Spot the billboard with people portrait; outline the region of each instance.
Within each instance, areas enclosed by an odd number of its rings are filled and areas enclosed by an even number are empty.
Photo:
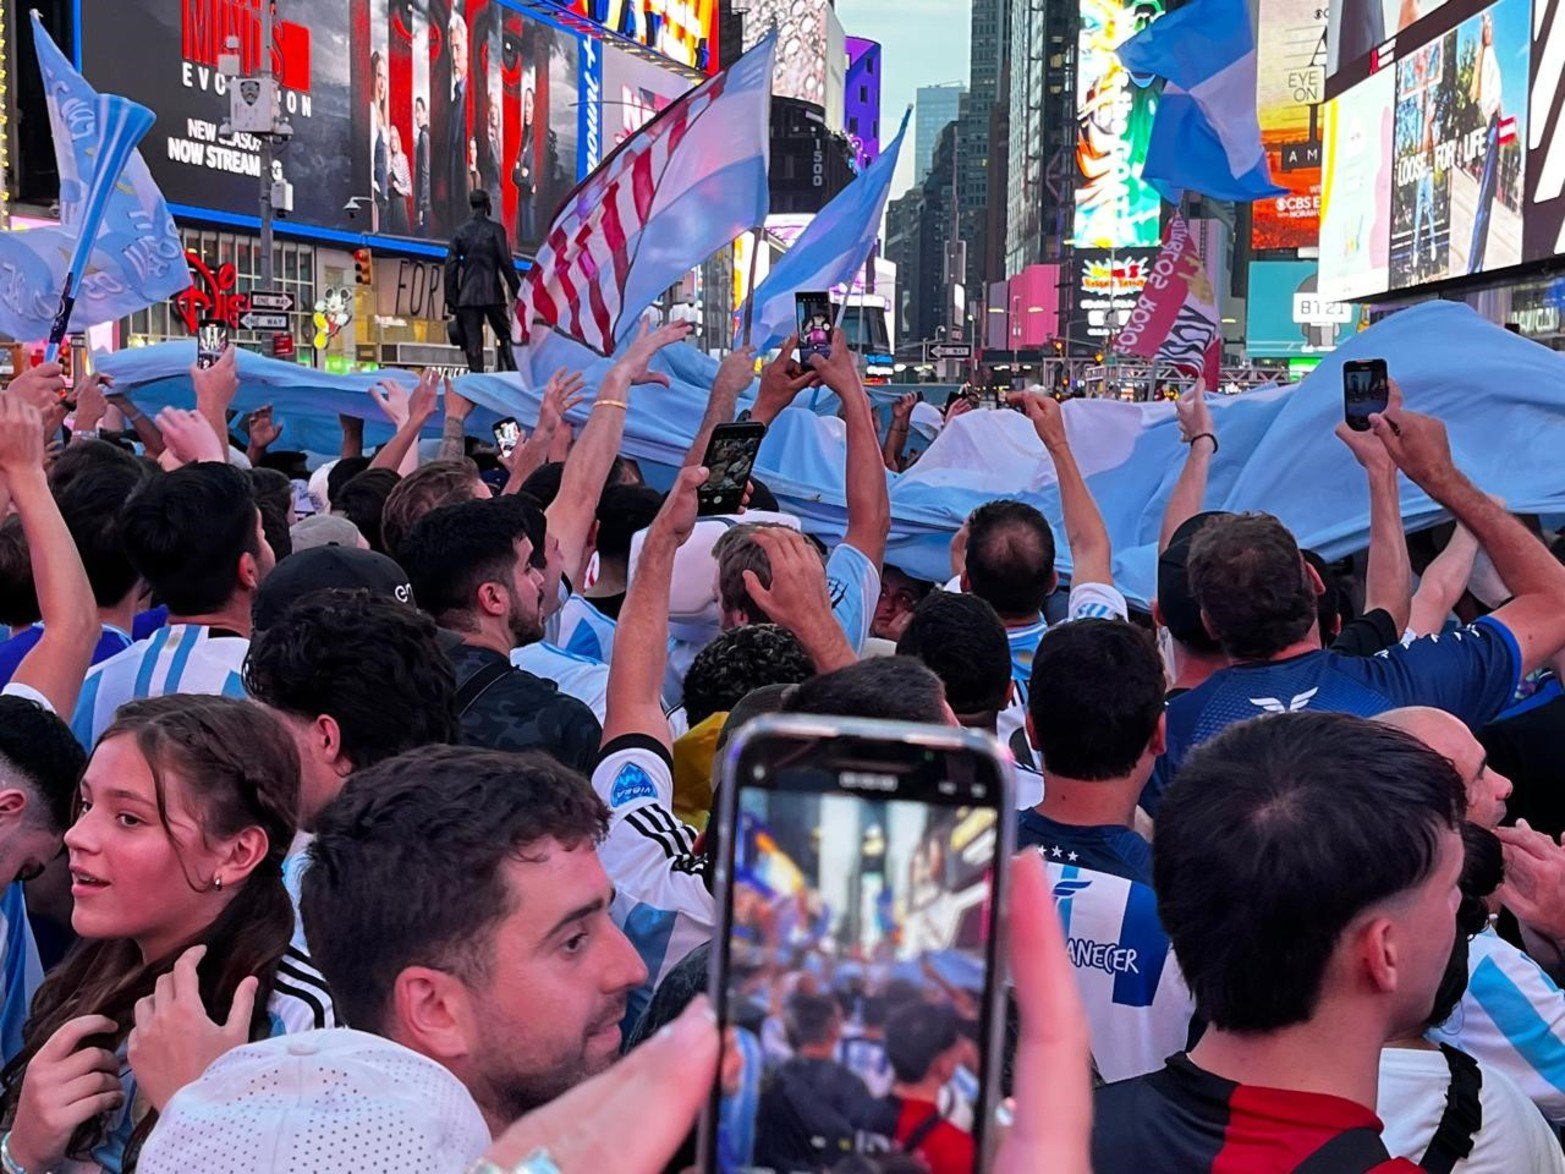
[[[322,229],[443,243],[468,216],[468,192],[476,187],[490,192],[494,212],[519,252],[534,248],[555,207],[582,174],[587,105],[581,98],[581,36],[495,0],[289,0],[275,25],[272,58],[292,136],[277,154],[277,172],[293,186],[292,222]],[[103,91],[122,94],[156,111],[159,120],[142,146],[142,154],[176,212],[257,216],[261,142],[253,136],[221,134],[231,100],[217,61],[231,35],[240,39],[242,72],[260,71],[260,0],[190,0],[142,6],[111,0],[80,0],[77,34],[84,74]]]
[[[585,19],[598,27],[652,49],[676,64],[714,74],[719,68],[717,24],[719,0],[550,0],[563,12]]]
[[[1119,46],[1165,12],[1163,0],[1082,0],[1078,38],[1075,203],[1071,243],[1079,248],[1124,248],[1159,244],[1161,203],[1157,192],[1140,178],[1157,103],[1154,89],[1135,85],[1116,54]]]
[[[1503,270],[1538,256],[1528,247],[1538,239],[1524,231],[1528,197],[1539,189],[1528,155],[1529,54],[1532,10],[1529,0],[1494,0],[1488,4],[1451,0],[1422,17],[1391,45],[1382,67],[1328,101],[1321,262],[1321,292],[1337,299],[1359,298]]]

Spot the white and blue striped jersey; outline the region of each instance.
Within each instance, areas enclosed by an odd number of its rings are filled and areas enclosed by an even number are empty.
[[[76,737],[89,751],[112,722],[119,707],[129,701],[182,693],[245,697],[241,672],[250,642],[247,638],[231,634],[213,635],[214,629],[202,625],[178,624],[163,628],[92,668],[87,674],[71,725]]]
[[[832,609],[856,655],[861,655],[879,599],[880,575],[868,557],[848,543],[841,543],[831,552],[826,564],[827,587]]]
[[[1050,625],[1041,619],[1036,623],[1006,630],[1012,661],[1012,691],[1009,705],[998,715],[997,735],[1001,741],[1009,745],[1014,734],[1025,727],[1027,701],[1034,656],[1042,637]],[[1072,586],[1069,593],[1066,622],[1090,618],[1122,620],[1128,618],[1128,605],[1123,595],[1111,584],[1087,582]]]
[[[43,979],[42,969],[27,915],[22,883],[12,881],[0,895],[0,964],[0,1063],[8,1063],[21,1051],[23,1030],[33,996]]]
[[[1186,1048],[1194,1004],[1157,916],[1155,895],[1149,885],[1044,856],[1090,1031],[1093,1057],[1104,1080],[1111,1083],[1161,1069],[1167,1057]]]
[[[555,682],[561,693],[571,696],[587,705],[602,725],[606,716],[608,665],[586,656],[572,653],[552,643],[539,641],[512,651],[510,658],[513,665],[543,679]]]
[[[555,643],[566,652],[608,664],[611,659],[617,621],[597,609],[590,600],[579,594],[572,594],[565,602],[559,614],[558,634]]]
[[[1565,1124],[1565,995],[1534,960],[1500,937],[1491,926],[1474,937],[1469,946],[1469,985],[1451,1018],[1429,1033],[1429,1039],[1458,1047],[1489,1067],[1501,1071],[1523,1090],[1553,1125]]]
[[[673,815],[673,765],[669,751],[654,738],[630,733],[607,744],[592,777],[593,788],[610,810],[609,831],[597,850],[605,871],[616,888],[612,916],[643,958],[649,980],[630,996],[626,1022],[637,1022],[664,975],[696,947],[711,940],[715,927],[715,904],[705,882],[706,860],[694,852],[697,833]]]

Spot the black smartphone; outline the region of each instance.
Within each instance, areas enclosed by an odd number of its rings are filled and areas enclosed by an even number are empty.
[[[493,432],[497,446],[503,456],[509,456],[519,441],[520,435],[520,428],[515,418],[505,418],[498,421],[493,427]]]
[[[715,516],[735,513],[740,507],[767,427],[759,422],[737,422],[716,425],[702,461],[708,472],[708,480],[697,491],[699,516]]]
[[[1381,358],[1359,361],[1346,361],[1343,368],[1344,404],[1345,420],[1350,429],[1357,431],[1370,431],[1369,415],[1386,411],[1389,398],[1389,386],[1386,361]]]
[[[830,355],[833,321],[831,301],[828,292],[799,292],[795,293],[796,311],[796,327],[798,339],[798,360],[801,367],[811,369],[810,359],[814,354]]]
[[[196,364],[198,369],[208,369],[216,364],[230,345],[229,327],[226,322],[218,319],[204,319],[199,324],[197,334],[197,357]]]
[[[854,1153],[915,1152],[946,1174],[974,1174],[988,1165],[1001,1049],[1003,978],[998,959],[1015,825],[1010,779],[994,739],[961,728],[797,715],[772,715],[746,724],[723,755],[713,849],[717,918],[709,982],[726,1049],[724,1075],[711,1091],[700,1134],[703,1171],[815,1171],[833,1169]],[[917,1040],[924,1070],[905,1082],[940,1091],[933,1099],[894,1095],[884,1039]],[[784,1060],[774,1044],[781,1038],[792,1055]]]

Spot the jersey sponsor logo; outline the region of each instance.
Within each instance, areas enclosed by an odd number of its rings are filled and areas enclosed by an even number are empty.
[[[1115,942],[1098,942],[1089,938],[1068,938],[1068,949],[1072,965],[1078,969],[1097,969],[1112,975],[1123,974],[1140,974],[1137,964],[1138,949]]]
[[[657,790],[648,774],[639,766],[633,763],[628,763],[620,768],[616,775],[609,794],[609,803],[611,807],[616,808],[638,800],[657,798]]]
[[[1317,687],[1293,696],[1286,707],[1280,699],[1267,697],[1249,698],[1251,704],[1268,713],[1278,714],[1299,712],[1305,709],[1319,690]]]

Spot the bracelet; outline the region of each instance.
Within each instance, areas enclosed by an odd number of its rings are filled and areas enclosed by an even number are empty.
[[[628,402],[623,400],[601,399],[595,401],[594,408],[599,407],[608,407],[617,408],[628,411]]]
[[[96,427],[92,428],[78,428],[73,433],[73,437],[81,439],[100,439],[100,429]]]
[[[5,1174],[28,1174],[26,1168],[17,1163],[11,1154],[10,1145],[11,1131],[0,1134],[0,1170]]]
[[[1195,442],[1203,438],[1212,440],[1213,445],[1213,456],[1219,451],[1219,444],[1217,436],[1211,432],[1202,432],[1190,438],[1189,443],[1192,447]]]

